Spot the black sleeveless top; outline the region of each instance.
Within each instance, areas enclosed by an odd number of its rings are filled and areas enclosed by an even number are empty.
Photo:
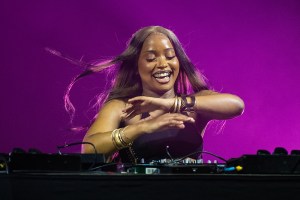
[[[185,129],[170,129],[149,134],[141,136],[135,140],[130,148],[123,149],[118,152],[122,162],[137,162],[139,163],[143,158],[145,162],[150,162],[154,160],[166,159],[170,159],[166,149],[168,148],[169,153],[173,159],[180,158],[189,154],[202,150],[202,146],[203,142],[202,136],[198,132],[194,124],[190,123],[185,123]],[[196,153],[188,157],[197,159],[200,153]],[[142,118],[147,117],[143,113]],[[149,116],[148,112],[145,114]]]

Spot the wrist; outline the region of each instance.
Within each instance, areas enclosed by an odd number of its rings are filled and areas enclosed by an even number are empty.
[[[174,109],[174,106],[176,101],[176,97],[172,98],[166,99],[166,105],[164,109],[164,110],[166,113],[171,112],[172,113]]]
[[[150,129],[148,128],[150,127],[147,121],[142,121],[142,122],[136,124],[137,126],[137,130],[140,132],[137,134],[138,136],[151,133]]]
[[[181,108],[180,106],[180,111],[181,113],[188,112],[195,112],[196,99],[195,96],[190,96],[182,95],[181,97],[182,101]]]

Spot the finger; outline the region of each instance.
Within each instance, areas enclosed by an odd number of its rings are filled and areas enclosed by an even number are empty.
[[[184,122],[182,121],[173,120],[169,120],[168,125],[170,128],[174,128],[177,129],[175,128],[181,129],[185,128]]]
[[[128,100],[129,103],[131,103],[139,101],[144,101],[145,99],[145,97],[139,96],[137,97],[135,97]]]
[[[128,112],[126,111],[130,109],[134,106],[130,103],[126,103],[125,108],[121,110],[123,111],[121,112]]]
[[[168,124],[171,126],[175,126],[184,124],[183,121],[178,120],[174,119],[172,119],[168,121]]]
[[[122,113],[126,114],[131,113],[134,109],[132,106],[131,108],[127,108],[122,110]]]
[[[186,122],[195,123],[195,119],[191,117],[189,117]]]
[[[141,121],[145,121],[153,119],[153,117],[151,115],[147,117],[140,120]]]
[[[129,112],[125,113],[124,119],[125,118],[126,119],[130,119],[137,115],[135,110],[134,109]]]
[[[127,111],[123,113],[125,113],[125,117],[126,119],[130,119],[136,116],[137,115],[143,114],[141,113],[143,112],[140,106],[132,106],[132,107],[126,110]]]
[[[130,115],[135,114],[135,115],[140,113],[141,112],[141,108],[140,105],[135,105],[129,104],[131,105],[127,107],[122,110],[122,112],[126,114],[126,115]],[[136,113],[133,113],[134,112]]]
[[[196,121],[191,117],[189,117],[185,115],[180,114],[176,114],[172,116],[173,118],[173,119],[185,122],[189,122],[193,123]]]
[[[176,126],[176,128],[183,129],[185,128],[185,125],[184,124],[180,124]]]

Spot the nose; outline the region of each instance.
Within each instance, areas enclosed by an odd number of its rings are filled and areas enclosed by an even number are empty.
[[[158,62],[158,67],[163,68],[167,67],[168,65],[168,61],[167,63],[166,57],[165,59],[162,55],[162,58],[161,56]]]

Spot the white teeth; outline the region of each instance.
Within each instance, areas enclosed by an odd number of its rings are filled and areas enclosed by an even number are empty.
[[[161,78],[168,77],[172,74],[169,72],[158,72],[153,75],[155,78]]]

